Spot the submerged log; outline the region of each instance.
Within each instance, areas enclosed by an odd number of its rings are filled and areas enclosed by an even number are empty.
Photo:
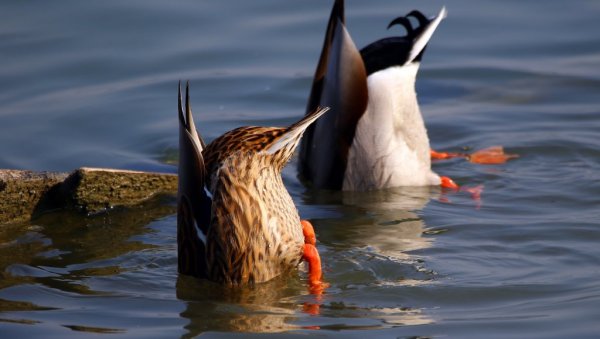
[[[71,173],[39,172],[12,170],[0,170],[0,223],[8,223],[26,221],[37,215],[50,210],[61,209],[76,209],[86,213],[97,213],[112,207],[133,205],[138,204],[158,194],[175,194],[177,190],[177,176],[173,174],[94,168],[81,168]]]

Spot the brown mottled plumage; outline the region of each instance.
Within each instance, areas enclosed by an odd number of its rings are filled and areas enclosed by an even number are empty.
[[[303,255],[304,238],[297,210],[282,181],[281,170],[291,157],[305,129],[328,109],[321,108],[287,128],[241,127],[226,133],[206,146],[195,130],[189,100],[189,85],[186,89],[186,105],[185,116],[181,101],[181,89],[179,95],[180,144],[179,186],[178,195],[178,266],[181,273],[234,285],[267,281],[297,266]]]

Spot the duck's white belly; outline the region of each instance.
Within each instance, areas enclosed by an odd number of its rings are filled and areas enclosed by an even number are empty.
[[[348,164],[346,169],[343,186],[343,190],[359,191],[404,186],[417,186],[440,185],[440,179],[421,158],[415,150],[409,148],[406,144],[390,142],[388,147],[381,149],[366,148],[361,145],[357,145],[353,144],[349,152]]]
[[[414,86],[418,65],[411,65],[400,67],[394,67],[374,73],[368,77],[369,100],[366,112],[358,122],[354,139],[349,151],[347,165],[344,177],[343,190],[367,190],[403,186],[416,186],[437,185],[441,182],[439,176],[431,171],[430,148],[427,132],[419,109]]]

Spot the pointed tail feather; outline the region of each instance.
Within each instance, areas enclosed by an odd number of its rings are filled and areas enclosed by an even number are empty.
[[[405,65],[413,61],[423,50],[426,47],[434,32],[440,23],[447,15],[447,10],[443,6],[437,16],[428,22],[426,27],[414,40],[414,42],[408,58]],[[412,11],[409,15],[416,16]],[[423,20],[419,20],[420,24],[423,25]]]
[[[189,200],[193,207],[194,212],[194,216],[202,231],[206,233],[208,226],[206,214],[210,215],[210,200],[204,188],[206,171],[203,154],[202,154],[204,143],[196,131],[189,101],[189,82],[186,87],[186,98],[185,119],[184,116],[184,110],[182,106],[181,87],[179,87],[179,118],[180,122],[179,153],[179,166],[178,171],[179,175],[178,192],[179,197],[186,196]]]
[[[178,100],[179,118],[180,124],[184,126],[186,131],[189,133],[192,140],[197,146],[201,152],[206,146],[204,141],[197,132],[193,118],[192,113],[190,101],[189,88],[189,80],[186,84],[186,101],[185,114],[182,104],[181,82],[179,82],[178,95]]]
[[[313,83],[310,94],[306,110],[307,115],[315,110],[319,105],[323,88],[323,80],[327,72],[327,67],[331,52],[333,36],[338,24],[345,25],[345,19],[344,0],[335,0],[328,22],[320,56],[317,65],[313,79]]]
[[[328,111],[329,111],[329,107],[317,107],[317,109],[305,116],[299,121],[290,126],[282,136],[275,142],[266,149],[267,154],[272,154],[276,152],[289,145],[295,144],[300,138],[307,128],[321,116]]]
[[[189,82],[186,87],[186,104],[185,111],[182,103],[181,84],[179,84],[178,112],[179,120],[179,165],[178,172],[179,176],[178,191],[177,239],[178,245],[178,269],[180,273],[201,277],[205,277],[206,273],[205,255],[206,237],[210,222],[211,202],[204,188],[206,171],[202,151],[205,145],[195,129],[189,98]]]

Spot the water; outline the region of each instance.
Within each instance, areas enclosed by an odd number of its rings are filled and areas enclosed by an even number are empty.
[[[175,198],[163,196],[136,208],[115,210],[92,218],[58,211],[25,224],[0,226],[0,332],[2,337],[40,336],[62,338],[98,334],[120,337],[228,337],[240,332],[273,333],[277,336],[372,337],[536,338],[597,337],[600,327],[600,232],[598,227],[600,194],[600,34],[600,5],[593,1],[455,1],[446,4],[449,12],[426,52],[418,83],[419,96],[433,146],[441,151],[502,145],[522,157],[501,166],[480,166],[457,160],[434,164],[436,170],[466,186],[485,185],[480,204],[465,193],[440,192],[436,189],[395,189],[358,195],[308,191],[296,179],[295,161],[284,170],[284,179],[303,216],[315,224],[329,288],[321,298],[307,292],[305,270],[255,288],[232,291],[176,274]],[[179,2],[175,4],[157,1],[93,2],[64,1],[59,4],[40,1],[4,3],[0,16],[0,168],[69,171],[82,165],[173,172],[177,148],[176,89],[178,79],[191,79],[192,102],[200,131],[208,140],[242,124],[285,125],[302,115],[331,3],[314,0],[297,2],[228,0],[217,2]],[[432,16],[443,3],[347,1],[347,25],[359,47],[385,35],[386,23],[416,7]]]

